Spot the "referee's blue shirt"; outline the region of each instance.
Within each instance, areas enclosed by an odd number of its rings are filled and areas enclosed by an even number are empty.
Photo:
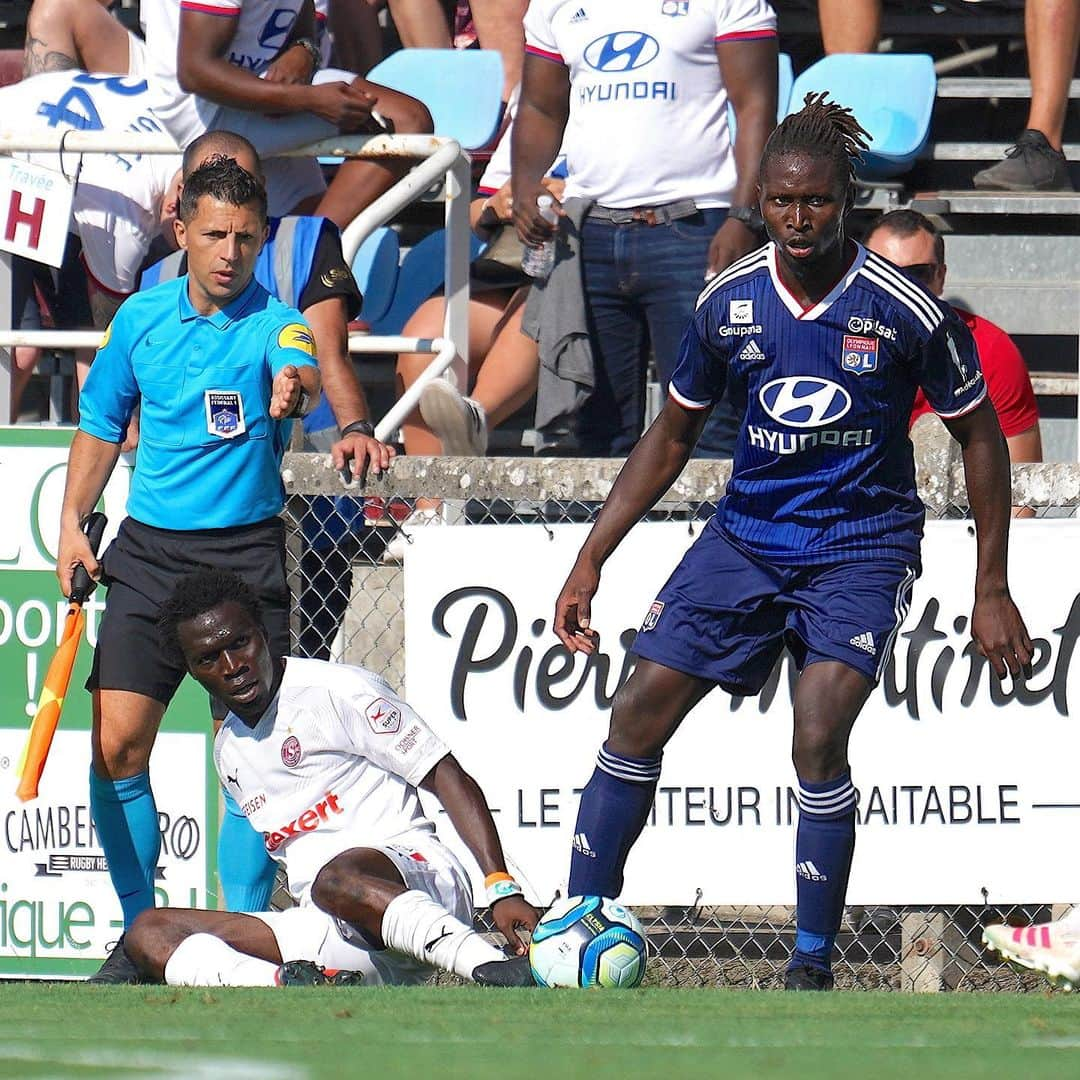
[[[211,317],[198,314],[189,301],[186,275],[130,297],[120,307],[105,335],[80,396],[80,430],[106,442],[121,443],[133,410],[141,398],[140,438],[127,506],[129,516],[147,525],[174,530],[222,529],[254,523],[279,514],[285,497],[279,469],[292,421],[275,421],[269,414],[273,378],[286,364],[314,366],[313,335],[299,312],[272,297],[254,278],[236,299]]]

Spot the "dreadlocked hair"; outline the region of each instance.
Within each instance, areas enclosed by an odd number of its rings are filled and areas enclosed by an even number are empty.
[[[762,153],[761,168],[763,172],[766,162],[790,153],[804,153],[811,157],[831,159],[841,174],[845,174],[850,182],[855,180],[855,165],[862,161],[862,152],[868,148],[870,136],[857,121],[851,109],[827,100],[827,92],[811,93],[806,94],[803,107],[799,112],[789,115],[773,130]]]

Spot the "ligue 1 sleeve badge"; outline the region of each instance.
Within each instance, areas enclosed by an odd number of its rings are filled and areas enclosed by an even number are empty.
[[[242,397],[239,392],[213,389],[204,392],[204,399],[207,429],[208,433],[223,439],[232,439],[246,432],[246,427]]]

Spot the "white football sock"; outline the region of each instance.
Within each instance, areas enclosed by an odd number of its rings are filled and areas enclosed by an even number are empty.
[[[237,951],[221,939],[207,933],[197,933],[186,938],[174,951],[164,969],[165,983],[174,986],[278,986],[279,965]]]
[[[505,956],[470,927],[450,913],[430,896],[418,890],[409,890],[393,899],[385,910],[381,927],[381,935],[387,947],[471,980],[473,971],[481,963],[504,960]]]

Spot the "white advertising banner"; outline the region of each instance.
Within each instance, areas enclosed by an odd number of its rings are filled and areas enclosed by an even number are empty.
[[[1080,901],[1080,862],[1071,854],[1080,835],[1080,683],[1073,660],[1080,628],[1080,522],[1058,520],[1015,522],[1011,540],[1010,582],[1038,651],[1028,682],[1000,684],[969,642],[976,551],[973,530],[968,522],[929,522],[923,548],[924,569],[891,663],[855,727],[850,750],[853,780],[860,791],[858,836],[848,898],[851,903],[896,905]],[[450,744],[489,797],[508,854],[541,901],[564,889],[578,798],[605,735],[612,697],[634,661],[627,650],[655,594],[693,538],[685,522],[638,525],[607,563],[591,616],[602,642],[595,656],[570,658],[550,630],[555,598],[587,532],[586,525],[467,526],[417,531],[405,557],[406,696]],[[691,904],[699,888],[705,904],[794,903],[795,774],[790,761],[793,667],[786,657],[757,699],[733,699],[717,689],[694,710],[668,746],[651,818],[629,859],[623,898],[635,904]]]
[[[23,804],[15,797],[18,767],[47,669],[59,642],[68,605],[60,594],[54,570],[71,429],[20,427],[0,429],[0,486],[6,495],[8,512],[0,529],[0,978],[68,978],[93,974],[120,932],[120,911],[90,816],[88,799],[91,735],[90,696],[84,689],[105,604],[105,590],[100,588],[84,606],[86,629],[37,799]],[[158,809],[162,843],[156,883],[160,903],[215,906],[216,843],[219,795],[209,755],[211,728],[204,691],[187,679],[167,712],[151,758],[151,776]],[[131,464],[125,459],[114,472],[99,507],[109,516],[106,545],[123,519]]]
[[[0,795],[0,849],[3,853],[3,882],[0,886],[0,972],[60,973],[62,961],[104,957],[123,929],[122,914],[93,823],[89,803],[90,739],[85,731],[58,731],[37,799],[22,804],[16,797],[11,779],[25,743],[25,731],[0,728]],[[161,849],[155,880],[158,905],[206,908],[207,904],[206,799],[206,736],[192,733],[160,733],[151,762],[151,781],[158,809]]]

